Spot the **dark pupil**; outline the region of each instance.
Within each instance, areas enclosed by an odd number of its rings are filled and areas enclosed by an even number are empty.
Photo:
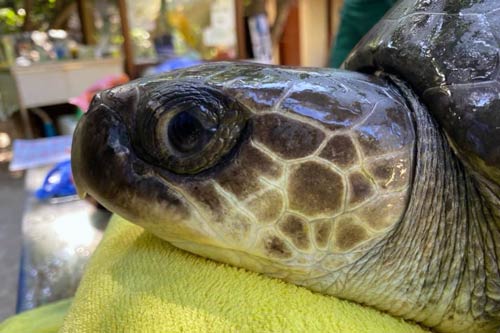
[[[212,135],[212,131],[205,129],[198,119],[189,112],[181,112],[172,118],[168,126],[168,139],[175,149],[183,153],[192,153],[201,150],[208,141]]]

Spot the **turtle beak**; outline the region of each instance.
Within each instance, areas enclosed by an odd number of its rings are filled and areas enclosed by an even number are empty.
[[[90,195],[106,208],[129,220],[140,224],[143,221],[158,221],[166,219],[164,215],[169,215],[166,225],[178,223],[189,216],[188,204],[180,194],[176,193],[167,180],[156,174],[155,167],[142,160],[136,153],[131,142],[134,134],[129,128],[129,121],[133,121],[136,104],[127,99],[122,93],[134,90],[133,87],[120,87],[118,91],[114,89],[102,92],[96,95],[91,104],[88,111],[80,120],[75,131],[72,146],[72,169],[74,181],[80,196]]]
[[[126,84],[111,89],[99,92],[95,95],[90,104],[88,110],[81,119],[78,124],[73,137],[71,160],[74,180],[78,195],[83,199],[88,194],[95,195],[99,193],[92,193],[98,188],[103,187],[102,183],[113,182],[112,177],[104,182],[98,179],[101,175],[96,168],[102,164],[101,168],[109,169],[114,166],[118,168],[124,163],[124,159],[131,151],[125,120],[131,118],[135,113],[139,96],[139,92],[135,85]],[[115,158],[120,155],[122,159]],[[107,160],[107,165],[102,161]],[[100,182],[101,186],[96,186]],[[92,184],[92,189],[88,187]]]
[[[93,99],[86,114],[80,120],[74,133],[73,137],[71,157],[73,178],[77,192],[80,198],[85,198],[88,193],[99,196],[100,193],[99,186],[95,186],[100,180],[100,176],[97,169],[101,163],[102,157],[102,149],[107,146],[108,138],[111,130],[121,127],[118,117],[103,102],[102,93],[98,93]]]
[[[115,99],[111,105],[105,100],[109,97],[109,90],[96,95],[90,105],[88,111],[80,120],[74,132],[71,156],[73,177],[79,196],[84,197],[90,195],[108,209],[115,212],[131,220],[139,220],[141,207],[133,201],[144,193],[138,193],[131,198],[130,192],[136,194],[135,185],[140,180],[140,176],[135,172],[134,167],[137,163],[137,158],[133,151],[127,126],[121,114],[127,112],[125,104],[120,105]]]
[[[102,98],[101,96],[102,92],[98,92],[93,98],[89,106],[87,113],[83,116],[81,120],[78,124],[73,136],[71,159],[72,163],[72,169],[73,179],[78,195],[81,199],[85,199],[88,194],[87,191],[84,178],[79,167],[84,162],[81,152],[82,145],[81,132],[86,130],[82,129],[88,125],[84,124],[87,122],[87,114],[93,112],[97,109],[102,102]]]

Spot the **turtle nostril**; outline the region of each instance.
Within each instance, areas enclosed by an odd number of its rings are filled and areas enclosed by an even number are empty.
[[[120,86],[99,92],[100,101],[104,104],[110,108],[114,110],[119,110],[124,108],[128,108],[135,107],[139,98],[139,90],[131,84],[127,84]]]

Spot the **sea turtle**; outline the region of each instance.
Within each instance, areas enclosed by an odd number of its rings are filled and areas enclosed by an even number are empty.
[[[444,332],[492,332],[500,328],[500,84],[499,80],[500,4],[497,0],[407,0],[399,2],[373,30],[360,42],[344,64],[346,70],[277,67],[246,63],[213,63],[143,79],[99,93],[75,131],[72,153],[74,179],[81,194],[89,193],[110,210],[138,224],[181,249],[301,285],[315,291],[359,302]]]

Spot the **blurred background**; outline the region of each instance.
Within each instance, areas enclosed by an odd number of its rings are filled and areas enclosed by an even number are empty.
[[[80,116],[85,112],[95,92],[138,78],[210,61],[227,60],[242,60],[293,66],[328,66],[330,51],[341,17],[342,0],[146,0],[142,1],[122,0],[0,0],[0,321],[13,314],[73,295],[87,261],[100,240],[110,213],[92,201],[78,199],[73,186],[69,160],[72,133]]]

